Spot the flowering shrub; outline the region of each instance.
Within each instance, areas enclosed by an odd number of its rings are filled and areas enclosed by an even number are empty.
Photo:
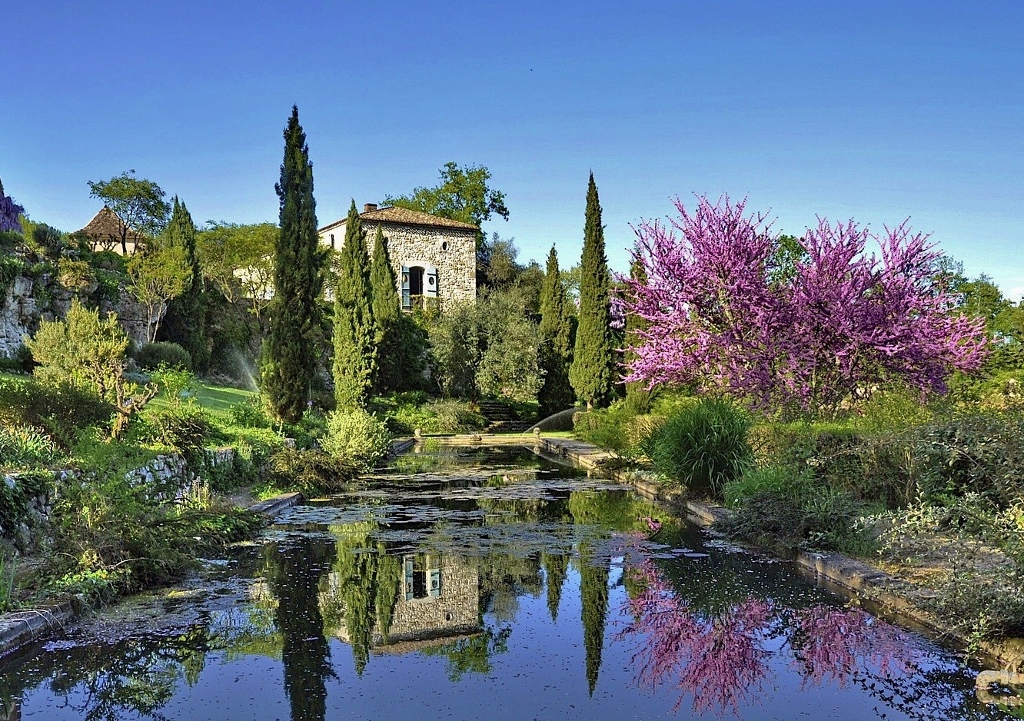
[[[878,236],[854,222],[832,224],[823,219],[791,249],[772,236],[763,215],[746,216],[744,201],[734,205],[725,197],[716,204],[701,196],[693,213],[677,200],[678,218],[669,229],[656,220],[638,226],[635,260],[642,265],[647,280],[624,278],[623,305],[643,321],[630,350],[627,381],[655,384],[693,384],[706,389],[722,389],[751,399],[760,406],[791,406],[807,411],[835,414],[844,400],[864,396],[885,382],[899,380],[919,391],[945,393],[948,373],[977,369],[986,357],[988,344],[983,319],[952,313],[960,299],[941,284],[940,255],[921,233],[912,233],[905,223]],[[867,241],[878,241],[881,258],[865,254]]]

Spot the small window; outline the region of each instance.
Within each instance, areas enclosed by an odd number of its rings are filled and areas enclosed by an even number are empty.
[[[446,240],[441,243],[441,247],[442,251],[448,251],[449,249],[449,242]]]

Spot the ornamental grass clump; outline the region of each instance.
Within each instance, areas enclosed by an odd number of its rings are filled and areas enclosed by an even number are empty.
[[[720,399],[702,399],[698,403],[680,410],[672,415],[641,444],[644,452],[652,461],[657,471],[686,487],[691,496],[720,498],[724,484],[739,476],[752,461],[753,455],[747,438],[751,425],[750,417],[735,405]]]

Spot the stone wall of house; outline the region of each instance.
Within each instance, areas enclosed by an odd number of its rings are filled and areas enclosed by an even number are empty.
[[[436,227],[385,222],[382,228],[383,235],[387,238],[390,257],[401,295],[401,266],[433,267],[437,269],[439,305],[443,312],[444,306],[476,301],[476,232],[466,229]],[[321,234],[321,243],[330,246],[332,232],[334,236],[334,250],[340,250],[344,239],[344,225]],[[370,252],[379,222],[363,221]]]
[[[479,574],[476,566],[457,556],[443,555],[440,560],[441,591],[439,596],[407,600],[401,587],[393,614],[389,634],[389,642],[393,643],[402,641],[451,636],[479,630]],[[384,642],[378,627],[373,638],[374,646]]]
[[[0,307],[0,357],[12,357],[27,337],[31,337],[38,329],[42,320],[63,319],[71,305],[73,293],[62,286],[50,274],[43,274],[36,278],[17,275],[5,290]],[[146,342],[147,319],[145,310],[138,301],[122,288],[118,301],[114,303],[105,300],[100,303],[100,314],[104,315],[112,311],[117,314],[119,322],[134,343],[141,344]]]

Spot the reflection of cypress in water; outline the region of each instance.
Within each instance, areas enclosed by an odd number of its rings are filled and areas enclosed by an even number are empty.
[[[386,555],[384,545],[378,543],[375,552],[365,552],[369,544],[369,531],[355,524],[348,534],[340,539],[337,545],[338,556],[335,568],[344,611],[344,622],[352,648],[356,673],[361,676],[368,662],[375,628],[379,624],[383,641],[387,643],[394,610],[398,596],[402,570],[400,558]],[[364,551],[356,554],[356,548]]]
[[[300,537],[282,547],[277,547],[278,553],[271,558],[275,565],[268,574],[271,587],[278,600],[275,620],[282,637],[282,654],[285,689],[291,706],[291,721],[323,721],[326,710],[326,679],[335,675],[330,663],[330,650],[324,634],[323,621],[319,603],[319,584],[332,565],[335,554],[334,544],[320,541],[307,537]]]
[[[608,584],[610,572],[608,560],[594,561],[591,549],[581,543],[579,569],[581,581],[582,618],[586,659],[586,672],[589,692],[591,696],[596,686],[602,660],[603,640],[609,599]]]
[[[562,554],[545,554],[543,556],[543,566],[545,571],[546,579],[547,605],[552,621],[557,621],[558,613],[562,591],[568,568],[569,556]]]

